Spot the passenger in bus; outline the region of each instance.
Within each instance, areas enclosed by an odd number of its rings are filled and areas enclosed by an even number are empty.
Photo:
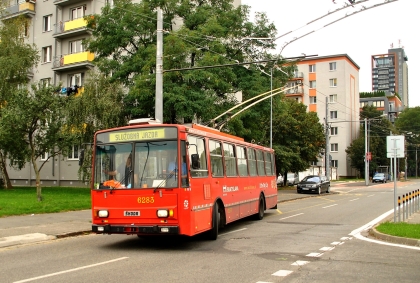
[[[110,171],[103,171],[107,174],[114,177],[115,180],[118,177],[121,180],[117,180],[127,188],[131,188],[131,178],[133,171],[131,167],[132,167],[132,158],[131,154],[127,155],[127,153],[122,160],[126,160],[126,162],[121,162],[121,163],[117,168],[116,170]],[[138,178],[137,174],[134,174],[134,181],[136,185],[138,182]]]

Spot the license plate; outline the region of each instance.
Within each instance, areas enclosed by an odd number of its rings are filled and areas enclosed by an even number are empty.
[[[302,190],[308,190],[308,188],[302,188]]]
[[[124,216],[140,216],[140,211],[124,211]]]

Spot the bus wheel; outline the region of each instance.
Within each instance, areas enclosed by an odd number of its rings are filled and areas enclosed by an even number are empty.
[[[258,212],[259,213],[255,214],[254,219],[257,220],[262,220],[264,216],[264,200],[262,195],[260,195],[258,207]]]
[[[212,218],[212,228],[207,233],[207,238],[210,240],[216,240],[218,236],[219,225],[220,219],[220,215],[217,202],[216,201],[213,207]]]

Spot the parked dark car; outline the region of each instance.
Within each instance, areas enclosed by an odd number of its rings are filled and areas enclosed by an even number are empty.
[[[383,173],[376,173],[373,178],[372,181],[372,182],[376,183],[379,182],[386,183],[387,181],[387,176],[388,178],[387,174]]]
[[[330,183],[325,176],[311,175],[309,175],[302,179],[297,185],[297,193],[310,192],[316,192],[314,193],[320,194],[323,192],[329,193],[330,191]]]

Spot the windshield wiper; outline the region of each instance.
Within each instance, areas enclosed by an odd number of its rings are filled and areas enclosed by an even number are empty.
[[[157,190],[163,186],[163,184],[165,184],[167,180],[171,178],[176,175],[176,171],[178,170],[174,169],[170,172],[169,173],[164,180],[161,181],[158,186],[157,185],[153,192],[154,194],[156,191]]]

